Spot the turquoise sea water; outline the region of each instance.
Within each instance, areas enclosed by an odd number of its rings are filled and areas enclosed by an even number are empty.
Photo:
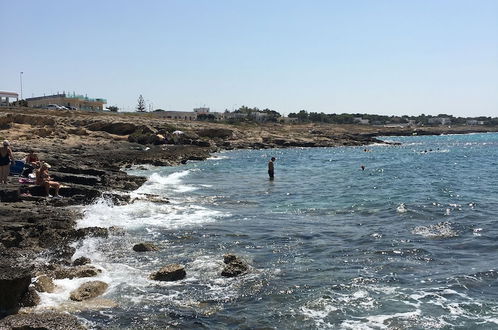
[[[115,206],[102,200],[88,208],[80,226],[120,226],[124,232],[106,239],[89,239],[78,245],[75,257],[88,256],[104,271],[99,277],[112,285],[104,297],[117,303],[116,307],[98,311],[84,311],[78,314],[97,329],[121,328],[140,329],[162,328],[353,329],[498,329],[498,245],[497,241],[498,189],[498,134],[475,134],[471,135],[389,137],[384,139],[400,142],[399,146],[382,145],[362,147],[314,148],[266,150],[244,150],[221,153],[204,162],[191,162],[179,167],[134,169],[131,173],[149,176],[149,181],[132,195],[139,197],[148,192],[170,198],[171,204],[152,203],[144,200],[123,206]],[[251,272],[243,277],[227,279],[220,276],[224,253],[234,253],[246,259],[252,267]],[[187,279],[172,283],[155,282],[147,279],[150,273],[169,263],[180,263],[186,267]],[[141,254],[130,251],[133,244],[143,241],[155,242],[162,251]],[[276,156],[275,181],[267,179],[267,162],[271,156]],[[66,297],[46,295],[41,297],[44,304],[57,304]],[[68,290],[77,284],[59,283]]]

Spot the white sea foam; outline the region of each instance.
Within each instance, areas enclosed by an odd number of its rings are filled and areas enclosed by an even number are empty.
[[[222,155],[214,155],[206,159],[209,160],[216,160],[229,159],[230,157]]]
[[[161,204],[144,201],[137,201],[131,204],[118,206],[101,199],[94,204],[87,207],[84,211],[84,217],[76,224],[79,228],[96,226],[101,227],[108,227],[115,226],[127,229],[135,229],[152,226],[170,229],[174,229],[191,226],[200,225],[210,222],[216,221],[217,218],[226,216],[227,214],[198,205],[180,204]]]
[[[187,185],[183,184],[183,178],[189,175],[193,170],[185,170],[183,171],[177,172],[164,176],[156,172],[151,175],[148,179],[135,193],[153,193],[157,194],[159,193],[163,194],[172,191],[177,193],[181,193],[193,191],[197,189],[197,188],[191,185]]]
[[[396,209],[398,213],[406,213],[408,211],[404,203],[400,203],[402,204],[398,205],[397,209]]]

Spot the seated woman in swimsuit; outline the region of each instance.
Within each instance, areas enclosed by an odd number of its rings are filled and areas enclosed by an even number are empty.
[[[39,169],[36,170],[36,184],[37,184],[45,188],[46,194],[48,197],[52,197],[49,192],[50,188],[54,188],[55,189],[55,193],[54,197],[58,198],[62,197],[59,194],[60,184],[57,182],[53,181],[48,172],[48,170],[51,166],[50,165],[46,163],[42,163]]]

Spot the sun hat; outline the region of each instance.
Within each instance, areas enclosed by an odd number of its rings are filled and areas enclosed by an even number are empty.
[[[47,168],[51,168],[51,165],[45,162],[41,165]]]
[[[3,142],[3,146],[9,146],[10,144],[11,143],[7,140],[4,140]]]

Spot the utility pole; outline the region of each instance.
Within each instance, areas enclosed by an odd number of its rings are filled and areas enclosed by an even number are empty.
[[[23,90],[22,77],[23,73],[21,70],[20,75],[20,87],[21,97],[21,101],[23,98]]]

